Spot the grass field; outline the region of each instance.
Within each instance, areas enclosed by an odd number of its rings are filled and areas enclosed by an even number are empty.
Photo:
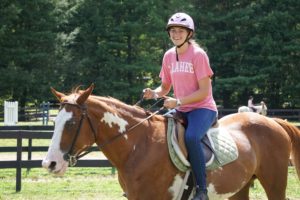
[[[126,198],[122,197],[122,191],[117,181],[117,175],[111,175],[111,168],[70,168],[64,177],[55,177],[47,173],[46,170],[38,168],[39,169],[32,169],[27,175],[25,168],[22,172],[22,188],[21,192],[15,193],[15,170],[11,169],[4,169],[0,170],[0,200],[62,200],[60,199],[69,200],[126,200]],[[295,172],[294,168],[289,168],[289,179],[287,191],[288,200],[300,200],[300,184]],[[256,180],[254,187],[251,190],[251,200],[265,200],[267,199],[262,188]]]
[[[69,200],[91,200],[95,199],[104,200],[126,200],[122,197],[122,192],[120,187],[118,184],[116,175],[111,175],[111,168],[70,168],[64,177],[55,177],[47,173],[47,171],[43,169],[32,169],[29,174],[26,174],[26,170],[22,170],[22,188],[21,192],[15,193],[15,170],[0,170],[0,200],[62,200],[60,199]]]

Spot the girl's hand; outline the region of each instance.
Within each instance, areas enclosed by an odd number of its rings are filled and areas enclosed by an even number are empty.
[[[173,108],[177,107],[177,100],[174,98],[170,97],[166,97],[165,101],[164,102],[164,107],[169,109],[173,109]]]
[[[158,98],[158,97],[157,93],[153,90],[149,88],[147,88],[143,90],[144,96],[143,94],[143,98],[148,99],[154,99]]]

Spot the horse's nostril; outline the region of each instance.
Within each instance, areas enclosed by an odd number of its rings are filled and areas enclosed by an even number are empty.
[[[49,169],[54,170],[55,166],[56,166],[56,162],[54,161],[52,161],[49,166]]]

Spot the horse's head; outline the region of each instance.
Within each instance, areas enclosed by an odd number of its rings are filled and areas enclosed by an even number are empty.
[[[54,132],[51,143],[49,147],[47,155],[42,162],[42,166],[50,172],[54,173],[58,175],[63,175],[67,168],[69,164],[74,165],[82,152],[92,145],[95,141],[96,134],[92,125],[91,119],[89,117],[86,106],[86,102],[93,90],[94,86],[93,83],[89,88],[83,91],[73,93],[69,95],[66,95],[51,88],[53,94],[57,97],[61,104],[59,112],[55,120],[55,125]],[[92,134],[81,134],[87,131],[92,132]]]

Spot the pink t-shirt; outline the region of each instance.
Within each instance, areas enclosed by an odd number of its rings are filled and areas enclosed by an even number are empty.
[[[193,93],[199,89],[198,81],[206,77],[214,75],[209,63],[209,59],[205,51],[201,48],[190,44],[187,50],[184,54],[179,54],[178,57],[179,61],[176,61],[176,54],[175,47],[171,48],[165,53],[162,64],[162,68],[160,74],[161,81],[164,83],[171,84],[173,88],[176,98],[181,98],[189,95]],[[179,111],[186,112],[193,110],[197,108],[206,108],[211,110],[218,111],[212,94],[212,87],[210,83],[209,94],[204,100],[190,104],[180,106]]]

